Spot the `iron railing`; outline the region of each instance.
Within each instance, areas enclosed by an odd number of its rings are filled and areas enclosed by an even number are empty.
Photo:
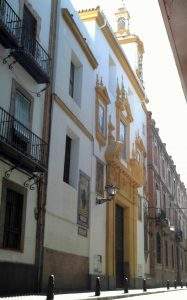
[[[42,70],[44,72],[49,75],[50,67],[50,61],[49,56],[48,54],[36,39],[34,39],[24,28],[24,24],[21,36],[21,47],[23,51],[33,58],[38,65]]]
[[[47,167],[47,143],[46,143],[35,134],[26,127],[20,122],[2,108],[0,106],[0,141],[9,145],[15,149],[20,152],[25,156],[29,158],[38,164],[46,169]]]
[[[19,17],[11,7],[6,0],[0,0],[0,26],[2,26],[3,25],[8,32],[19,42],[20,40],[21,35],[22,23],[21,19]]]

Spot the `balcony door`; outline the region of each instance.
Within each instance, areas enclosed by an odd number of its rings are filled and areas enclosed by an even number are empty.
[[[36,39],[37,23],[36,19],[34,17],[27,7],[24,4],[23,17],[23,27],[22,42],[23,46],[24,44],[24,49],[29,51],[33,56],[35,56],[36,44]]]
[[[11,136],[11,141],[15,147],[21,151],[21,152],[25,152],[30,153],[31,134],[32,116],[32,99],[28,93],[18,84],[14,80],[13,85],[12,92],[11,109],[11,113],[14,117],[12,124],[10,138]]]

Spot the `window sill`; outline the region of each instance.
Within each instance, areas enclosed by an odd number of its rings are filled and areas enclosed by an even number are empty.
[[[0,250],[9,251],[18,253],[22,253],[25,251],[22,249],[16,249],[8,248],[0,247]]]
[[[72,185],[71,184],[64,181],[63,180],[63,184],[70,189],[75,192],[77,192],[77,188]]]

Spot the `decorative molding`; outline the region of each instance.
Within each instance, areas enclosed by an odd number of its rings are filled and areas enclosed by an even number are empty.
[[[98,65],[98,63],[89,46],[79,29],[72,16],[66,7],[65,9],[62,9],[62,15],[66,23],[70,29],[75,38],[81,47],[87,58],[93,69],[96,69]]]
[[[96,117],[95,121],[96,127],[96,138],[101,146],[105,146],[107,141],[107,106],[110,102],[106,86],[104,86],[102,80],[102,76],[99,82],[99,79],[97,75],[96,86],[95,88],[96,92],[96,111],[95,115]],[[105,124],[104,135],[101,131],[99,127],[99,107],[100,101],[104,107],[104,112]]]
[[[105,104],[107,105],[110,104],[110,101],[108,93],[106,86],[104,86],[102,80],[102,76],[99,83],[99,78],[97,74],[96,87],[96,89],[95,87],[97,95],[101,97],[101,99],[104,103]]]
[[[117,38],[120,45],[124,44],[133,43],[137,43],[138,48],[138,52],[141,54],[144,54],[144,45],[143,43],[138,36],[134,34],[128,35],[123,35],[125,36],[119,35],[117,32],[116,34],[116,38]]]
[[[146,156],[146,150],[142,139],[138,133],[137,135],[135,141],[136,148],[139,149],[143,154],[145,158]]]
[[[118,123],[119,121],[120,120],[121,120],[127,125],[132,122],[133,122],[133,119],[131,111],[130,106],[127,95],[127,93],[124,88],[123,83],[122,81],[122,86],[120,90],[119,85],[118,83],[117,88],[117,90],[116,105],[117,118],[116,119]]]
[[[73,113],[59,97],[55,94],[53,94],[53,99],[60,107],[70,118],[79,128],[87,137],[88,139],[92,141],[94,140],[93,136],[89,131]]]
[[[128,77],[130,81],[141,101],[145,102],[145,93],[141,84],[136,75],[133,71],[126,57],[117,40],[109,25],[106,21],[104,16],[101,12],[99,7],[95,8],[97,9],[92,9],[79,11],[79,15],[81,20],[85,21],[89,21],[96,20],[97,24],[100,26],[104,25],[106,22],[106,26],[102,27],[102,31],[107,41],[112,49],[118,60]]]

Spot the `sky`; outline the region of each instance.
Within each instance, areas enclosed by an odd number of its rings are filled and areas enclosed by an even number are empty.
[[[166,147],[168,154],[172,156],[178,172],[181,176],[181,179],[187,187],[187,141],[186,137],[187,117],[187,104],[184,96],[175,62],[168,38],[158,2],[157,0],[125,0],[125,4],[131,16],[130,23],[130,32],[139,35],[144,44],[145,51],[143,68],[144,70],[144,83],[145,89],[149,102],[148,109],[152,111],[152,118],[156,121],[156,125],[159,129],[159,133],[163,142],[166,143]],[[71,0],[77,10],[84,8],[96,7],[98,4],[102,8],[109,22],[112,26],[116,23],[114,14],[122,4],[122,0],[109,1],[111,0]]]

